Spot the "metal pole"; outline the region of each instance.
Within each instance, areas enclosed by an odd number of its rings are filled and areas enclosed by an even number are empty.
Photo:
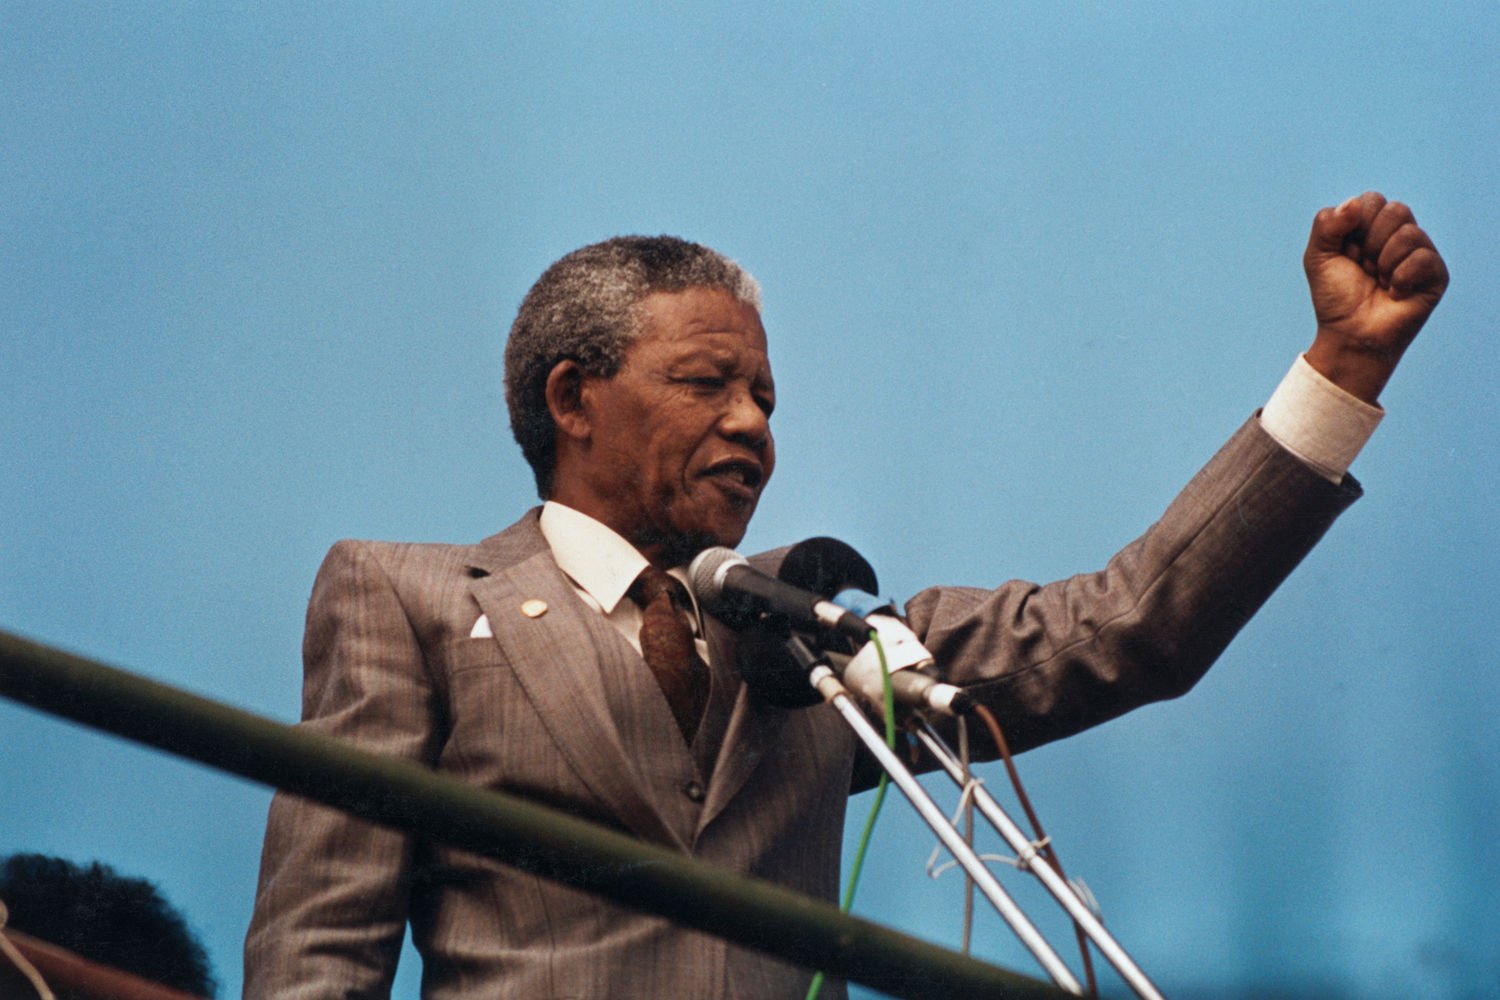
[[[410,761],[369,754],[327,736],[272,721],[0,630],[0,696],[351,812],[363,818],[495,858],[511,865],[810,968],[818,968],[900,998],[1053,1000],[1067,996],[1053,987],[837,911],[836,907],[775,885],[732,873],[510,795],[475,787]]]
[[[811,671],[810,681],[845,720],[890,776],[892,780],[1022,942],[1057,984],[1074,995],[1083,995],[1084,989],[1055,951],[1000,885],[993,875],[903,763],[887,745],[858,707],[854,705],[843,686],[829,666],[820,664]]]
[[[973,793],[975,804],[1015,852],[1022,868],[1031,871],[1078,924],[1135,992],[1145,1000],[1164,1000],[1153,983],[1119,944],[1073,889],[1038,851],[1035,846],[982,785],[976,784]],[[916,734],[961,790],[969,784],[959,760],[925,720]]]

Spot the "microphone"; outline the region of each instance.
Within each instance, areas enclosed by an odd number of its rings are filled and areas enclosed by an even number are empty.
[[[857,588],[849,588],[834,595],[833,602],[863,616],[879,637],[884,652],[893,695],[897,703],[920,709],[929,709],[948,715],[967,713],[974,707],[971,696],[957,686],[941,682],[931,675],[936,661],[908,625],[898,617],[893,603]],[[884,686],[880,671],[879,654],[872,643],[863,648],[845,667],[842,676],[845,684],[873,704],[883,705]]]
[[[896,703],[920,709],[929,709],[948,715],[972,711],[972,698],[960,688],[935,679],[935,659],[901,617],[893,601],[875,595],[878,585],[867,562],[849,545],[832,538],[815,538],[799,544],[788,553],[781,576],[788,579],[787,566],[795,561],[800,572],[813,574],[823,592],[833,594],[831,601],[866,620],[879,637]],[[863,647],[842,670],[843,682],[870,703],[883,706],[884,684],[881,676],[879,654],[872,643]]]
[[[852,589],[872,593],[880,589],[874,569],[853,547],[837,539],[821,536],[807,539],[792,546],[785,551],[777,571],[777,579],[814,591],[828,599],[836,599],[836,595]],[[866,613],[859,608],[845,604],[846,609],[861,615]],[[881,606],[878,602],[868,610],[878,610]]]
[[[879,653],[867,640],[872,630],[880,637],[896,703],[949,715],[970,711],[973,703],[966,691],[930,676],[935,661],[911,629],[898,617],[893,602],[874,596],[878,583],[872,566],[847,543],[821,536],[797,544],[786,551],[776,579],[753,568],[737,553],[727,548],[709,549],[694,560],[688,571],[695,595],[711,613],[745,633],[740,646],[739,669],[747,684],[772,703],[785,707],[804,707],[820,700],[806,681],[806,669],[794,663],[780,647],[784,638],[764,634],[765,614],[780,615],[784,623],[803,630],[825,628],[851,637],[859,651],[842,670],[843,681],[863,699],[877,706],[884,703]],[[758,595],[771,591],[787,600],[774,604]]]
[[[785,619],[792,627],[807,630],[824,629],[841,633],[858,642],[866,641],[872,628],[864,619],[814,592],[785,582],[752,567],[747,560],[732,549],[718,547],[704,550],[690,564],[688,572],[694,594],[711,613],[737,628],[742,628],[768,615]]]
[[[809,682],[808,667],[790,651],[791,625],[785,618],[765,614],[748,601],[730,601],[709,609],[706,594],[700,592],[696,579],[691,583],[702,606],[741,634],[735,646],[736,669],[752,693],[762,701],[781,708],[796,709],[823,703],[821,695]],[[783,553],[776,573],[779,580],[828,598],[851,585],[871,592],[880,589],[874,570],[851,546],[830,538],[815,538],[792,546]],[[849,655],[856,646],[843,637],[825,631],[807,638],[817,646],[827,645]],[[858,642],[863,643],[868,633],[861,633]]]
[[[932,710],[948,716],[968,713],[973,707],[972,697],[960,687],[937,680],[928,671],[934,668],[934,660],[909,627],[899,619],[889,615],[875,614],[867,619],[879,638],[880,650],[874,641],[866,644],[844,667],[841,678],[846,685],[871,705],[884,706],[884,681],[880,667],[880,651],[885,651],[886,668],[895,704],[922,710]]]

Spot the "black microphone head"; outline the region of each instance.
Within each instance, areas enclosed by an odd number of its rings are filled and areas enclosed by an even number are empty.
[[[793,658],[786,648],[789,631],[785,620],[772,617],[742,624],[737,649],[737,669],[751,691],[764,701],[782,708],[806,707],[822,702],[821,697],[808,681],[807,673]],[[833,538],[817,537],[793,545],[784,553],[776,576],[782,581],[830,598],[842,590],[853,587],[873,593],[879,591],[875,573],[868,562],[848,544]],[[847,642],[831,634],[808,638],[820,647],[827,641],[830,647],[847,652]],[[724,614],[715,612],[722,619],[728,621]]]
[[[778,579],[831,598],[844,589],[856,588],[872,594],[880,592],[874,568],[853,547],[842,541],[829,537],[814,537],[798,543],[787,550],[778,570]]]

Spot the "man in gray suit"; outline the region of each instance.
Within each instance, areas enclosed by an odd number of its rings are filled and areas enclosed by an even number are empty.
[[[523,301],[505,355],[511,423],[547,504],[477,546],[341,542],[331,550],[312,591],[305,642],[304,724],[376,751],[415,759],[473,782],[523,795],[737,871],[833,900],[846,797],[859,772],[852,736],[824,705],[788,712],[752,698],[734,674],[735,637],[709,616],[666,614],[692,643],[669,678],[641,627],[656,598],[639,597],[638,581],[680,567],[705,546],[738,544],[775,465],[770,419],[776,398],[755,283],[733,263],[696,243],[631,237],[586,247],[552,265]],[[1068,735],[1144,703],[1185,692],[1360,489],[1345,470],[1379,417],[1376,396],[1448,284],[1444,263],[1405,206],[1370,193],[1317,213],[1305,258],[1319,331],[1264,410],[1250,419],[1147,532],[1097,572],[1044,586],[1013,582],[992,591],[940,587],[922,591],[906,605],[911,624],[948,676],[991,705],[1018,750]],[[271,807],[256,910],[245,948],[247,997],[385,997],[406,925],[423,955],[426,997],[611,998],[801,997],[809,972],[498,864],[381,829],[286,795]]]

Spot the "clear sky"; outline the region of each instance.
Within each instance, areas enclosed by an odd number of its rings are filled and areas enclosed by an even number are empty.
[[[1024,756],[1023,773],[1069,868],[1089,882],[1117,936],[1171,996],[1461,997],[1500,994],[1496,642],[1496,365],[1500,19],[1487,4],[660,4],[56,4],[11,0],[0,12],[0,626],[289,722],[297,717],[301,614],[321,554],[339,537],[474,541],[507,525],[535,499],[503,414],[499,355],[516,304],[545,264],[578,245],[621,232],[675,233],[716,245],[761,278],[778,388],[779,465],[745,550],[831,533],[863,550],[894,597],[933,583],[992,584],[1093,570],[1153,520],[1187,478],[1268,395],[1313,330],[1298,258],[1314,211],[1372,187],[1409,202],[1451,264],[1453,288],[1383,398],[1390,415],[1354,469],[1368,491],[1189,696]],[[5,703],[0,705],[0,852],[36,849],[155,878],[205,938],[226,995],[236,995],[268,791]],[[858,910],[947,944],[960,934],[959,882],[923,874],[931,840],[900,803],[882,821]],[[993,914],[980,915],[976,951],[1031,975],[1038,972]],[[1052,909],[1008,879],[1045,927]],[[397,995],[416,995],[409,961]]]

